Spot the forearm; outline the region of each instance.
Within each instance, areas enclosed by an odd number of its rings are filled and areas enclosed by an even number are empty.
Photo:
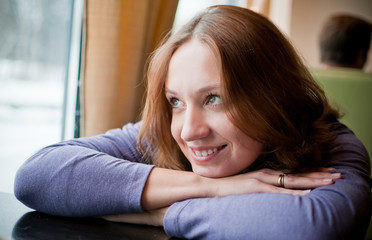
[[[341,174],[330,174],[327,169],[319,170],[319,172],[314,172],[304,173],[299,175],[293,174],[286,176],[286,183],[285,188],[276,186],[278,181],[278,177],[281,172],[268,169],[263,169],[258,171],[246,173],[228,177],[220,178],[209,178],[200,176],[192,172],[174,170],[158,168],[154,168],[151,172],[147,180],[142,196],[142,205],[145,210],[152,210],[169,206],[173,203],[192,198],[221,197],[232,195],[255,193],[283,193],[295,195],[304,195],[308,193],[308,189],[333,184],[334,179],[340,178]],[[305,189],[303,190],[297,190],[295,189]]]
[[[365,197],[351,200],[331,189],[327,193],[327,186],[323,189],[315,190],[306,196],[296,196],[285,194],[249,194],[216,198],[209,198],[191,199],[173,204],[168,210],[164,219],[164,228],[169,236],[191,239],[309,239],[362,239],[368,226],[371,206],[368,190],[364,186],[362,192],[356,195]]]
[[[125,213],[141,212],[141,194],[149,173],[153,166],[139,163],[142,157],[136,148],[139,124],[126,124],[122,129],[113,129],[104,134],[86,138],[73,139],[49,146],[40,150],[21,166],[16,176],[14,189],[16,197],[29,207],[51,214],[69,216],[95,216]]]
[[[148,178],[142,194],[142,207],[146,210],[152,210],[169,206],[176,202],[192,198],[207,197],[211,196],[208,190],[208,179],[200,176],[192,172],[167,169],[154,167],[148,177]]]
[[[145,184],[148,174],[153,166],[138,163],[134,163],[107,155],[93,150],[77,146],[65,146],[61,147],[57,146],[44,149],[27,161],[19,170],[16,177],[15,186],[15,193],[18,199],[30,207],[43,212],[56,215],[79,217],[95,216],[142,211],[140,203],[142,190]]]

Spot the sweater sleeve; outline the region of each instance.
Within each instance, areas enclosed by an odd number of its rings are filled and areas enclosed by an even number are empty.
[[[69,140],[43,148],[24,163],[16,174],[14,191],[17,198],[26,205],[39,211],[55,215],[80,217],[97,216],[125,213],[141,212],[141,195],[148,176],[153,166],[149,164],[141,163],[141,156],[136,149],[137,139],[140,123],[135,124],[129,124],[120,129],[111,130],[104,134],[92,137]]]
[[[267,193],[239,195],[217,198],[207,198],[191,199],[173,204],[168,210],[164,219],[164,227],[167,234],[178,237],[195,239],[363,239],[369,224],[371,212],[370,165],[368,154],[361,142],[356,138],[350,130],[341,126],[338,130],[338,137],[334,144],[335,148],[327,158],[327,167],[334,167],[336,171],[342,173],[343,178],[335,181],[333,185],[317,188],[305,196],[295,196],[287,194],[274,194]]]

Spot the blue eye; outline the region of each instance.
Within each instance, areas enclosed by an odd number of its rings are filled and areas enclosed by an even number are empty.
[[[211,94],[207,96],[206,103],[212,105],[218,105],[222,103],[222,100],[220,96],[215,94]]]

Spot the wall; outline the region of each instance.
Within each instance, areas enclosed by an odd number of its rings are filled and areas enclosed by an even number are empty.
[[[372,0],[310,0],[312,1],[304,0],[292,0],[292,10],[291,23],[289,32],[289,36],[292,42],[303,56],[310,66],[316,67],[320,67],[320,54],[318,48],[318,35],[323,24],[329,16],[338,13],[347,13],[359,16],[371,22],[372,22]],[[367,65],[366,65],[364,70],[372,72],[372,49],[370,49]]]

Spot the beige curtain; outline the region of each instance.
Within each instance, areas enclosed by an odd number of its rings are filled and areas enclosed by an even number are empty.
[[[270,0],[247,0],[246,7],[252,10],[262,14],[263,15],[268,18],[269,18],[270,10]]]
[[[138,120],[143,96],[143,81],[145,73],[145,66],[148,54],[152,52],[162,37],[171,29],[176,11],[178,0],[86,0],[86,37],[85,58],[83,66],[83,74],[81,92],[82,111],[81,136],[90,136],[102,133],[113,128],[121,127],[126,123]]]

